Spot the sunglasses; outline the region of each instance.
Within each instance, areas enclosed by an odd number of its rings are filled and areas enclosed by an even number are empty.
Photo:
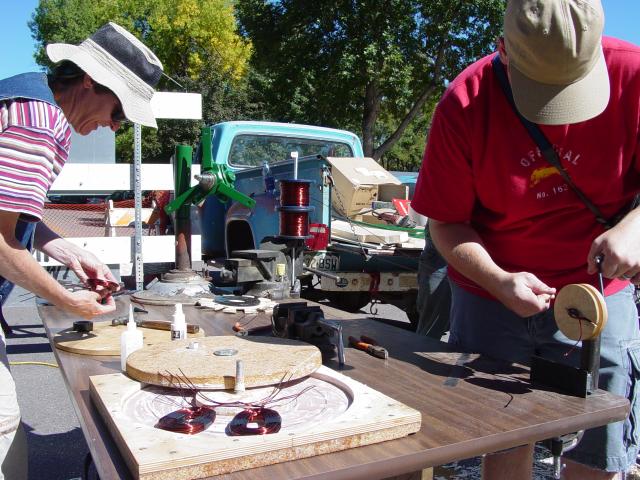
[[[122,123],[123,122],[127,120],[127,118],[123,110],[121,102],[118,100],[116,105],[113,110],[111,114],[111,118],[112,122]]]

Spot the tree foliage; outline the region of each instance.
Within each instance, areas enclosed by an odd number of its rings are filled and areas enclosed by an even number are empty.
[[[491,51],[493,42],[501,27],[505,0],[237,0],[236,7],[242,34],[253,43],[254,51],[252,63],[259,75],[262,98],[271,115],[279,120],[304,122],[361,131],[366,154],[379,159],[393,147],[416,118],[422,118],[442,92],[444,81],[454,77],[473,60]]]
[[[251,54],[251,43],[237,34],[233,6],[228,0],[41,0],[29,25],[38,47],[35,57],[40,66],[50,65],[44,48],[47,44],[56,42],[79,43],[108,21],[114,21],[138,36],[163,62],[165,72],[191,91],[203,93],[203,114],[205,123],[219,118],[232,119],[246,116],[252,109],[246,94],[246,83],[248,60]],[[159,131],[143,129],[143,154],[145,159],[168,159],[167,152],[172,150],[174,141],[195,142],[200,122],[159,120]],[[117,136],[117,153],[119,158],[131,159],[132,155],[132,128],[126,125]],[[170,91],[183,90],[164,77],[158,86],[159,90]],[[176,138],[184,133],[185,138]]]
[[[167,162],[173,153],[176,144],[190,144],[195,148],[199,140],[201,127],[224,121],[235,120],[261,120],[261,110],[260,105],[253,103],[247,86],[250,75],[244,77],[236,81],[232,81],[226,76],[221,73],[221,69],[214,60],[203,64],[197,77],[193,78],[187,75],[174,77],[176,81],[182,85],[189,91],[201,93],[203,108],[203,121],[167,120],[158,120],[157,136],[153,135],[154,130],[148,129],[143,129],[143,139],[146,157],[158,163]],[[123,133],[116,138],[116,153],[119,158],[125,158],[130,150],[133,140],[133,129],[123,129]]]

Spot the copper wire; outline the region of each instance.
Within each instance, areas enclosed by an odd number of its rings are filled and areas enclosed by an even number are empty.
[[[215,408],[205,405],[182,408],[172,412],[160,418],[155,427],[165,430],[190,435],[199,433],[206,429],[214,422],[216,415]]]
[[[255,402],[243,402],[239,401],[227,402],[218,402],[203,394],[180,369],[181,376],[168,372],[162,376],[170,386],[175,387],[186,402],[188,396],[192,396],[189,406],[180,408],[160,418],[156,425],[157,428],[184,434],[194,434],[199,433],[209,427],[214,421],[216,417],[215,409],[219,407],[244,408],[229,423],[226,430],[229,435],[261,435],[275,433],[280,430],[282,420],[280,414],[272,408],[266,408],[267,404],[271,406],[284,405],[293,401],[314,387],[309,386],[294,394],[277,398],[282,389],[282,385],[288,379],[286,374],[267,396]],[[199,395],[211,405],[196,405],[196,397]],[[248,426],[254,423],[258,426]]]
[[[578,320],[579,330],[579,337],[575,344],[564,354],[565,357],[569,356],[577,347],[579,345],[583,338],[582,322],[584,321],[589,323],[595,326],[596,328],[597,324],[593,321],[584,316],[578,309],[571,307],[566,309],[568,316],[577,320]]]
[[[309,190],[310,185],[309,181],[285,180],[280,181],[280,204],[283,206],[293,206],[304,207],[309,206],[310,199]]]
[[[249,408],[237,413],[227,426],[227,433],[232,436],[261,435],[277,433],[280,430],[282,421],[281,416],[275,410],[263,407]],[[251,424],[256,424],[256,426],[248,426]]]
[[[286,211],[280,210],[280,235],[290,237],[304,237],[308,236],[309,228],[309,212],[305,211],[297,212],[299,211]]]

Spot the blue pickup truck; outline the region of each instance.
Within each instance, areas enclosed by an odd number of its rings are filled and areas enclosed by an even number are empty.
[[[278,195],[278,180],[293,178],[294,164],[290,153],[298,152],[298,178],[311,181],[309,223],[325,225],[330,230],[335,214],[332,204],[332,167],[326,157],[364,157],[362,145],[357,135],[347,131],[313,126],[266,122],[239,121],[222,123],[211,126],[212,159],[215,163],[227,165],[235,174],[234,189],[255,199],[256,207],[249,209],[237,203],[222,203],[213,198],[207,198],[200,213],[203,250],[204,259],[229,258],[235,250],[258,249],[265,239],[279,234]],[[417,287],[418,248],[382,247],[332,240],[321,250],[306,249],[304,253],[305,266],[336,275],[348,281],[348,285],[340,286],[329,278],[316,276],[308,272],[299,272],[303,297],[316,300],[327,298],[343,309],[357,311],[375,299],[398,305],[409,314],[409,318],[415,321],[415,298]],[[265,185],[265,174],[275,178],[276,191]]]

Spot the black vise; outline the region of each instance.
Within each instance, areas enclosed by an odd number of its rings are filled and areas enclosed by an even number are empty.
[[[337,348],[340,362],[343,363],[344,359],[342,344],[341,328],[326,320],[320,306],[307,306],[306,302],[280,303],[274,307],[272,319],[273,336],[303,341],[317,346],[321,351],[323,362],[333,358],[336,354],[336,346]]]

